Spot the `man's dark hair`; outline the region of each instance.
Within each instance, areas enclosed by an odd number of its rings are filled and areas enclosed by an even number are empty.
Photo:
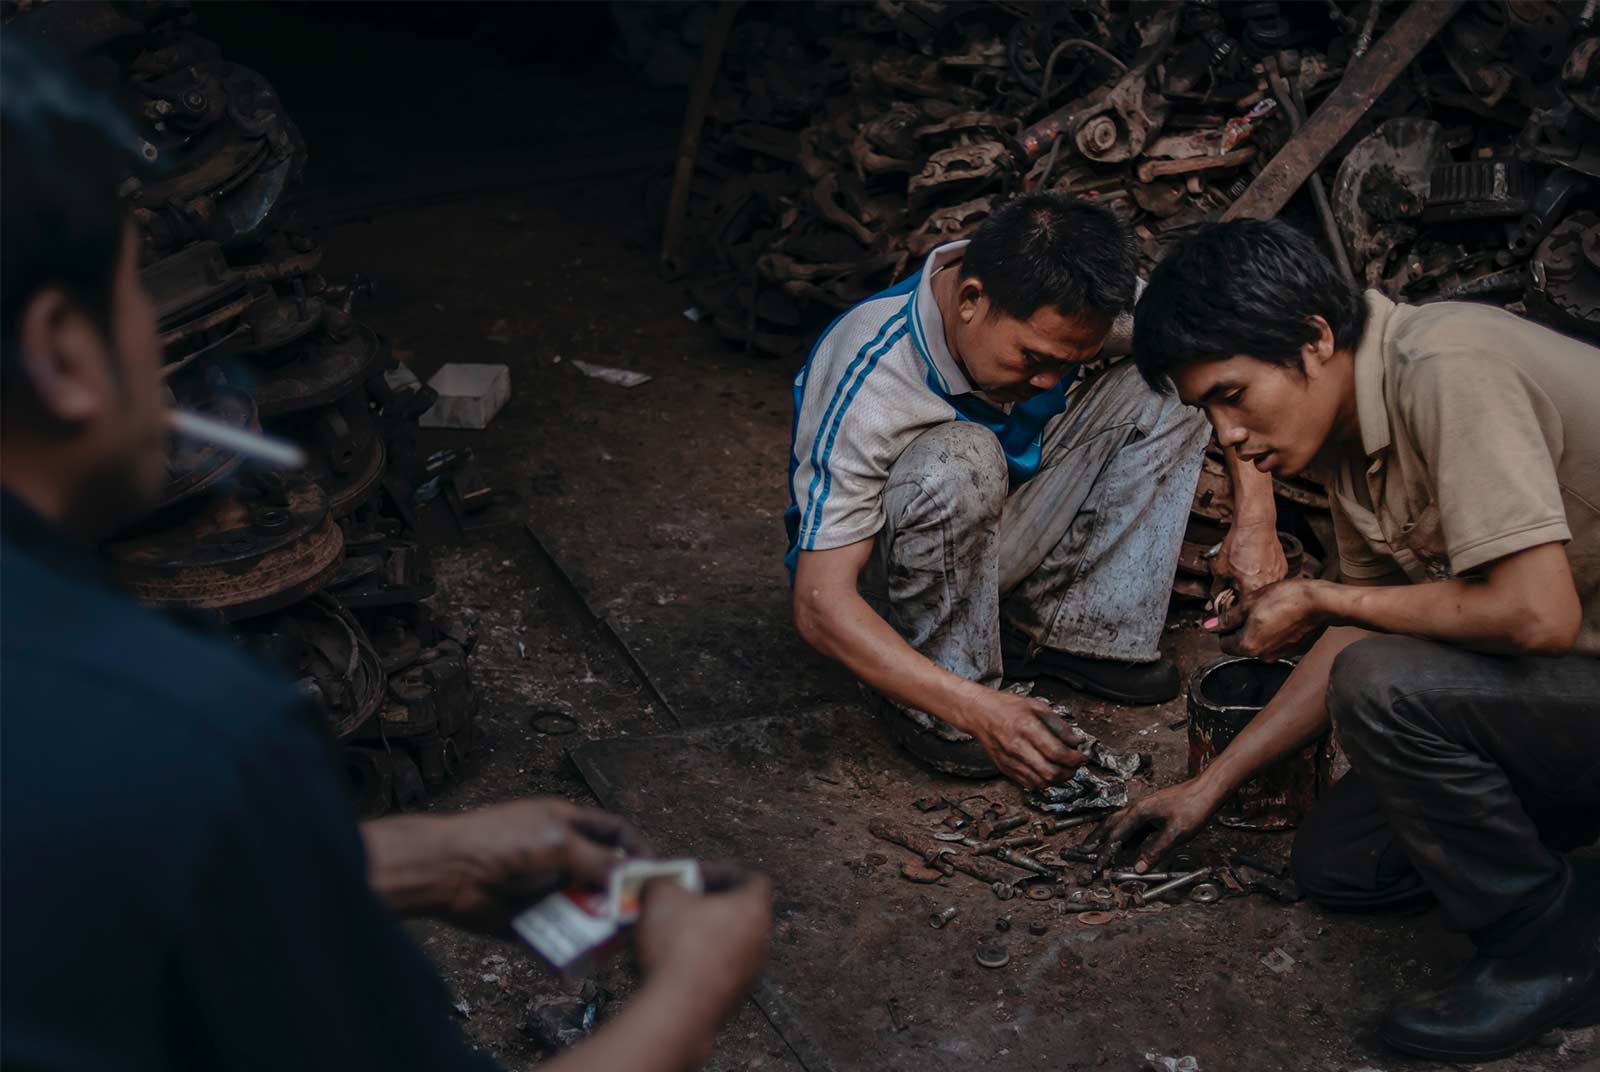
[[[1010,201],[980,224],[963,256],[961,276],[978,278],[994,307],[1013,318],[1026,320],[1042,307],[1052,306],[1068,317],[1086,308],[1113,318],[1131,307],[1135,296],[1136,252],[1130,231],[1110,210],[1098,205],[1055,193],[1037,193]]]
[[[1359,289],[1344,279],[1308,236],[1281,221],[1238,220],[1210,226],[1179,241],[1155,270],[1135,310],[1134,355],[1142,375],[1157,390],[1168,390],[1172,370],[1186,365],[1243,354],[1280,365],[1302,368],[1301,348],[1317,338],[1308,318],[1320,315],[1330,326],[1336,348],[1353,348],[1361,341],[1368,310]]]
[[[0,395],[13,397],[18,387],[20,320],[29,300],[45,287],[60,286],[109,332],[116,268],[122,244],[125,213],[117,192],[130,160],[134,135],[131,125],[110,99],[89,89],[58,59],[41,47],[10,34],[0,37],[0,252]]]

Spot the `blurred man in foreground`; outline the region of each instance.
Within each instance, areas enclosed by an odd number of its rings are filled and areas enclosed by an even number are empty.
[[[1106,857],[1132,836],[1153,829],[1138,870],[1196,831],[1242,782],[1333,726],[1353,767],[1303,824],[1294,843],[1294,872],[1306,896],[1330,908],[1364,912],[1438,902],[1449,925],[1470,934],[1478,954],[1455,979],[1397,1003],[1379,1031],[1393,1047],[1438,1060],[1482,1061],[1515,1051],[1549,1029],[1600,1011],[1600,889],[1576,872],[1562,851],[1594,841],[1600,825],[1600,351],[1497,308],[1449,301],[1412,308],[1347,285],[1310,240],[1281,222],[1234,221],[1189,237],[1158,267],[1136,314],[1136,357],[1147,378],[1206,410],[1219,440],[1263,471],[1287,475],[1310,471],[1329,488],[1344,582],[1287,579],[1245,595],[1222,616],[1223,646],[1241,654],[1271,657],[1316,640],[1276,697],[1200,777],[1139,800],[1108,825]]]
[[[153,310],[139,283],[136,237],[115,195],[131,134],[109,102],[86,91],[53,63],[0,38],[0,127],[3,131],[0,410],[0,686],[3,690],[3,899],[7,929],[0,961],[0,1066],[19,1069],[116,1068],[427,1069],[487,1067],[448,1018],[444,987],[394,917],[429,916],[504,935],[511,915],[541,894],[572,882],[598,885],[637,839],[618,818],[558,801],[520,801],[453,816],[410,816],[356,826],[317,719],[292,687],[232,649],[135,605],[100,577],[93,545],[146,509],[165,481],[168,428]],[[634,941],[646,982],[614,1021],[547,1067],[562,1070],[681,1070],[698,1066],[765,959],[770,892],[763,878],[699,897],[660,882],[649,887]]]

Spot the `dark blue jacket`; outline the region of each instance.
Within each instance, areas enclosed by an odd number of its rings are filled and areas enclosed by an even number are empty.
[[[93,558],[60,537],[9,495],[0,501],[0,901],[0,1065],[12,1069],[444,1069],[481,1066],[448,1017],[445,992],[431,966],[369,889],[362,843],[325,735],[293,687],[229,646],[135,604],[101,579]]]

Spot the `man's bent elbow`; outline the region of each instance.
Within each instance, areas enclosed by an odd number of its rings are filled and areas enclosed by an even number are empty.
[[[1567,654],[1572,650],[1581,629],[1582,619],[1581,610],[1575,605],[1571,607],[1532,609],[1519,615],[1513,625],[1510,639],[1518,654],[1554,656]]]
[[[804,642],[813,649],[826,654],[826,640],[825,616],[821,590],[813,588],[807,589],[795,587],[792,600],[792,618],[795,629]]]

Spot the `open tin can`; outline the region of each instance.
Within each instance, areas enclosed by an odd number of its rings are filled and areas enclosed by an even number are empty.
[[[1206,663],[1192,675],[1188,691],[1189,737],[1188,771],[1191,778],[1203,771],[1271,700],[1295,668],[1294,659],[1270,662],[1243,656],[1224,656]],[[1225,825],[1247,829],[1288,829],[1296,827],[1321,793],[1331,786],[1333,751],[1331,735],[1324,735],[1245,782],[1221,808],[1217,817]]]

